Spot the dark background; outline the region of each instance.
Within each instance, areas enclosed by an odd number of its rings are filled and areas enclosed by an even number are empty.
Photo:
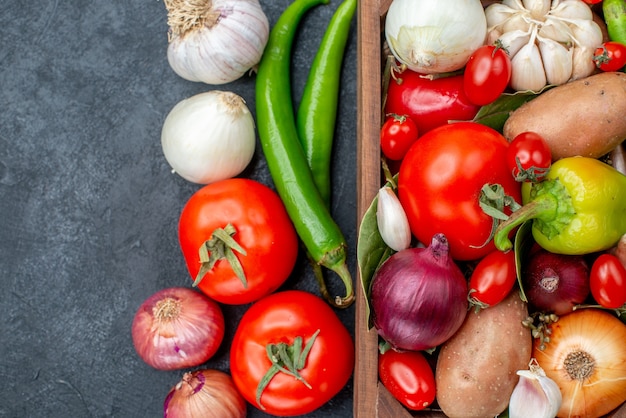
[[[160,417],[165,395],[184,373],[156,371],[142,362],[134,351],[129,330],[133,316],[142,301],[161,288],[192,285],[177,240],[177,221],[184,203],[199,187],[171,173],[160,146],[160,131],[166,114],[180,100],[210,89],[231,90],[241,95],[255,113],[254,76],[245,76],[236,82],[220,86],[189,82],[175,75],[166,59],[167,35],[166,11],[162,0],[44,1],[3,0],[0,9],[0,208],[0,417]],[[333,167],[334,185],[333,214],[347,237],[351,270],[355,273],[356,217],[356,16],[345,61]],[[293,94],[297,105],[313,57],[327,23],[340,1],[311,10],[304,19],[293,52]],[[226,339],[215,358],[205,365],[227,371],[228,346],[238,320],[248,306],[223,306],[227,321]],[[352,417],[352,381],[337,397],[309,417]],[[319,292],[306,259],[302,258],[285,287]],[[244,175],[273,186],[258,144],[255,158]],[[272,26],[291,0],[261,0]],[[353,335],[355,306],[337,312]],[[249,405],[249,417],[266,416]]]

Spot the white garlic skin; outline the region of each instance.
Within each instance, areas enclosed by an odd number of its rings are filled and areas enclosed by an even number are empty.
[[[379,191],[377,205],[377,221],[379,232],[383,240],[389,247],[395,251],[400,251],[409,248],[412,236],[407,216],[396,194],[390,187],[384,186]]]
[[[172,34],[170,40],[167,51],[167,56],[170,66],[178,75],[186,80],[214,85],[229,83],[240,78],[259,63],[268,40],[270,28],[268,19],[257,0],[214,0],[212,4],[212,11],[219,12],[220,17],[213,27],[206,26],[192,29],[181,35]]]
[[[558,386],[553,380],[546,376],[543,371],[520,370],[516,372],[520,377],[518,383],[514,389],[509,402],[509,418],[554,418],[560,409],[562,401],[562,396]]]

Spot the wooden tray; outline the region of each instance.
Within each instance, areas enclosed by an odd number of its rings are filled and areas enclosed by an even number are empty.
[[[379,134],[382,121],[382,75],[384,64],[382,54],[384,17],[392,0],[361,0],[358,5],[357,30],[358,41],[357,60],[358,69],[357,80],[357,195],[358,225],[379,189],[382,181],[381,174]],[[356,349],[356,364],[354,380],[354,417],[363,418],[445,418],[444,414],[438,411],[411,413],[400,404],[385,388],[378,380],[378,336],[374,330],[369,331],[365,297],[360,288],[360,272],[356,285],[356,308],[355,327]],[[610,414],[605,418],[626,418],[626,403]],[[485,6],[494,1],[482,1]]]

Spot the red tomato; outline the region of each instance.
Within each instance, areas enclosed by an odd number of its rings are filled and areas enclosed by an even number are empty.
[[[514,251],[510,251],[504,252],[497,250],[490,253],[480,260],[472,273],[469,283],[470,292],[469,297],[473,305],[484,308],[498,304],[510,293],[517,280],[515,260],[515,255]]]
[[[294,227],[279,196],[270,188],[254,180],[239,178],[234,178],[217,182],[204,186],[191,196],[182,211],[179,222],[179,240],[192,280],[198,275],[201,265],[199,249],[214,236],[214,231],[225,228],[230,224],[235,229],[232,238],[246,251],[245,255],[235,250],[233,252],[241,264],[247,285],[239,278],[226,258],[218,260],[214,265],[202,278],[198,286],[200,290],[216,301],[227,304],[243,304],[252,302],[278,289],[290,275],[294,267],[298,253],[298,238]],[[219,254],[217,247],[212,253]]]
[[[306,291],[290,290],[272,294],[254,303],[244,314],[236,330],[230,350],[230,370],[235,384],[248,402],[269,414],[280,416],[292,416],[310,413],[331,400],[347,383],[354,369],[354,343],[350,334],[332,309],[324,300]],[[275,349],[279,344],[297,346],[294,342],[300,336],[302,348],[309,344],[318,331],[302,367],[297,370],[302,380],[295,379],[293,375],[280,371],[273,376],[260,395],[260,406],[257,400],[257,393],[260,382],[272,369],[273,365],[265,348],[272,344]]]
[[[393,114],[386,120],[381,129],[381,148],[383,153],[388,159],[397,161],[402,159],[410,147],[418,138],[418,129],[416,124],[411,119],[406,116],[402,116]]]
[[[435,233],[442,233],[448,238],[451,256],[457,260],[470,260],[479,259],[495,249],[491,236],[494,219],[485,213],[478,203],[484,184],[501,185],[506,195],[511,196],[517,203],[521,202],[520,185],[511,176],[505,161],[508,143],[504,137],[493,129],[473,122],[459,122],[440,127],[422,136],[411,148],[401,163],[398,182],[398,192],[401,203],[406,212],[412,232],[421,243],[430,243]]]
[[[511,77],[512,67],[511,61],[506,50],[494,45],[484,45],[472,53],[466,65],[464,73],[464,90],[470,101],[478,105],[485,105],[493,102],[504,92],[508,85]]]
[[[422,353],[418,351],[410,351],[398,352],[394,350],[389,350],[379,356],[378,370],[380,380],[388,391],[401,403],[411,410],[422,410],[432,404],[435,399],[436,393],[436,384],[433,371],[428,362]]]
[[[536,133],[532,132],[522,132],[515,137],[510,144],[506,156],[507,164],[512,175],[517,181],[540,181],[547,173],[551,165],[552,157],[550,147],[543,137]]]
[[[598,69],[607,72],[613,72],[622,69],[626,64],[626,45],[613,41],[607,41],[600,47],[596,49],[594,56],[594,60]]]
[[[590,274],[590,287],[592,295],[596,302],[606,308],[616,309],[626,305],[626,269],[617,257],[611,254],[601,254],[594,262]]]
[[[414,121],[418,128],[418,132],[422,135],[438,126],[445,125],[451,120],[457,121],[473,119],[480,107],[472,103],[466,96],[463,86],[463,75],[450,76],[431,79],[426,76],[409,70],[405,70],[395,76],[402,81],[392,79],[389,83],[385,105],[385,114],[394,113],[392,114],[406,115]]]
[[[585,3],[590,4],[596,4],[601,2],[603,0],[583,0]]]

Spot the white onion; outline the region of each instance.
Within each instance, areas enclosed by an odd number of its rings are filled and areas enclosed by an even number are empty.
[[[472,53],[485,42],[487,31],[486,17],[481,2],[476,0],[393,0],[389,8],[385,23],[385,35],[391,51],[398,61],[414,71],[429,74],[454,71],[462,68]]]
[[[166,118],[162,130],[161,139],[163,152],[173,171],[190,182],[201,184],[207,184],[237,176],[248,166],[254,154],[256,141],[254,119],[243,99],[235,93],[220,91],[210,91],[193,96],[178,103],[170,112]]]

